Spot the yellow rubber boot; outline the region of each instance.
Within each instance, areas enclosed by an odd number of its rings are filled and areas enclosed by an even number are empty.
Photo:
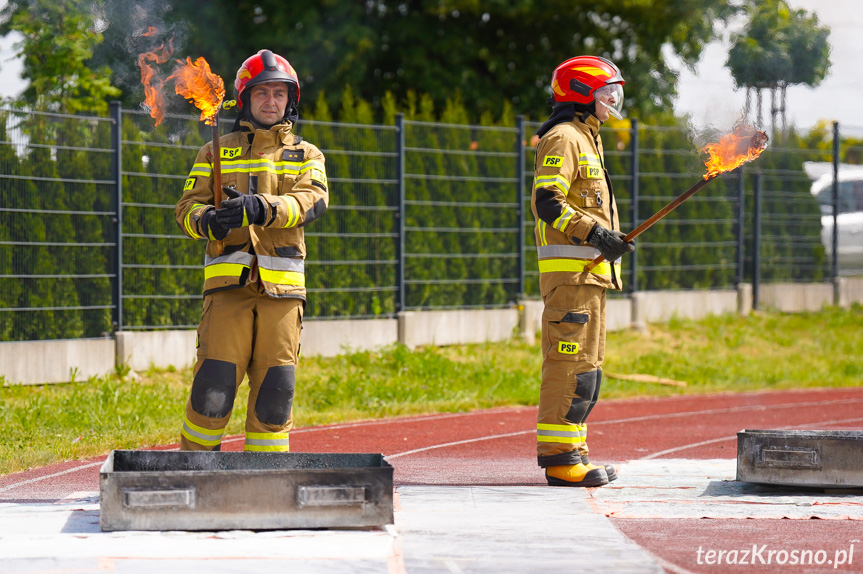
[[[587,455],[581,455],[583,465],[592,470],[595,469],[601,469],[605,470],[609,482],[616,480],[618,476],[613,466],[608,464],[600,465],[595,465],[590,462]]]
[[[546,478],[550,486],[589,487],[594,487],[601,486],[608,484],[609,480],[605,470],[598,468],[591,469],[580,463],[573,465],[552,466],[546,467]]]

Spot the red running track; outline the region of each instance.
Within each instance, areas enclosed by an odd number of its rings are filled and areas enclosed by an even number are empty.
[[[819,389],[599,401],[587,426],[593,461],[625,461],[656,458],[715,459],[736,459],[736,432],[742,429],[863,429],[863,388]],[[391,419],[297,429],[291,433],[291,450],[297,452],[383,452],[394,467],[396,485],[545,485],[544,476],[535,463],[535,406]],[[730,544],[758,540],[793,540],[802,547],[840,549],[857,540],[858,559],[850,571],[863,571],[863,521],[822,520],[787,520],[611,519],[621,532],[666,562],[668,572],[785,572],[793,567],[743,567],[698,565],[697,546],[721,539]],[[0,478],[0,502],[38,502],[63,499],[77,492],[98,491],[98,470],[104,457],[80,461],[71,461]],[[242,450],[242,437],[231,437],[222,444],[225,450]],[[826,565],[796,571],[838,571]]]

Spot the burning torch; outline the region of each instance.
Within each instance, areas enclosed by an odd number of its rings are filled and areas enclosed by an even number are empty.
[[[727,172],[757,158],[765,149],[769,138],[765,133],[745,124],[738,124],[732,132],[722,137],[718,143],[709,143],[701,150],[709,154],[709,158],[705,163],[707,170],[702,179],[633,230],[624,237],[625,241],[630,242],[687,200],[719,175]],[[605,259],[601,254],[584,269],[588,272]]]
[[[225,94],[224,83],[221,77],[212,73],[209,65],[204,58],[200,56],[194,63],[188,56],[185,63],[178,60],[178,66],[175,71],[168,79],[175,79],[175,92],[193,102],[197,108],[201,110],[200,120],[212,127],[212,138],[214,201],[215,207],[219,209],[222,199],[221,169],[220,160],[221,153],[220,144],[219,112]],[[220,239],[217,243],[217,253],[222,254],[224,248],[223,243]]]
[[[221,182],[219,113],[225,94],[224,83],[221,77],[212,73],[208,62],[201,56],[194,63],[188,56],[185,61],[177,60],[177,65],[173,73],[164,80],[157,79],[155,72],[148,62],[163,63],[171,56],[172,50],[170,41],[166,48],[164,44],[152,52],[147,52],[140,55],[138,61],[145,90],[145,103],[150,109],[151,116],[156,120],[155,127],[160,124],[165,115],[161,87],[169,80],[174,80],[176,93],[191,101],[201,112],[200,120],[212,127],[212,141],[214,192],[214,204],[218,209],[222,200],[222,186]],[[222,254],[224,248],[221,240],[216,243],[218,254]],[[155,33],[154,29],[150,28],[146,35]]]

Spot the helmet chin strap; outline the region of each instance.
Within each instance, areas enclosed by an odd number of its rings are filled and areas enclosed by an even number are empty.
[[[599,103],[605,107],[609,112],[612,116],[619,120],[623,119],[621,114],[614,108],[605,103],[606,102],[599,101]]]

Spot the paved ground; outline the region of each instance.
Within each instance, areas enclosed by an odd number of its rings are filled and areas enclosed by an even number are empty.
[[[664,572],[863,572],[863,491],[821,491],[757,486],[736,481],[736,432],[742,429],[863,429],[863,388],[601,401],[590,417],[590,442],[594,460],[616,462],[620,480],[598,489],[548,488],[534,461],[535,408],[501,409],[299,429],[291,435],[293,452],[382,452],[392,462],[396,486],[395,525],[377,529],[256,532],[99,532],[99,468],[104,458],[70,462],[0,478],[0,572],[98,572],[249,572],[263,570],[299,572],[454,572],[578,572],[599,569],[607,573]],[[227,440],[225,450],[241,450],[241,436]]]

